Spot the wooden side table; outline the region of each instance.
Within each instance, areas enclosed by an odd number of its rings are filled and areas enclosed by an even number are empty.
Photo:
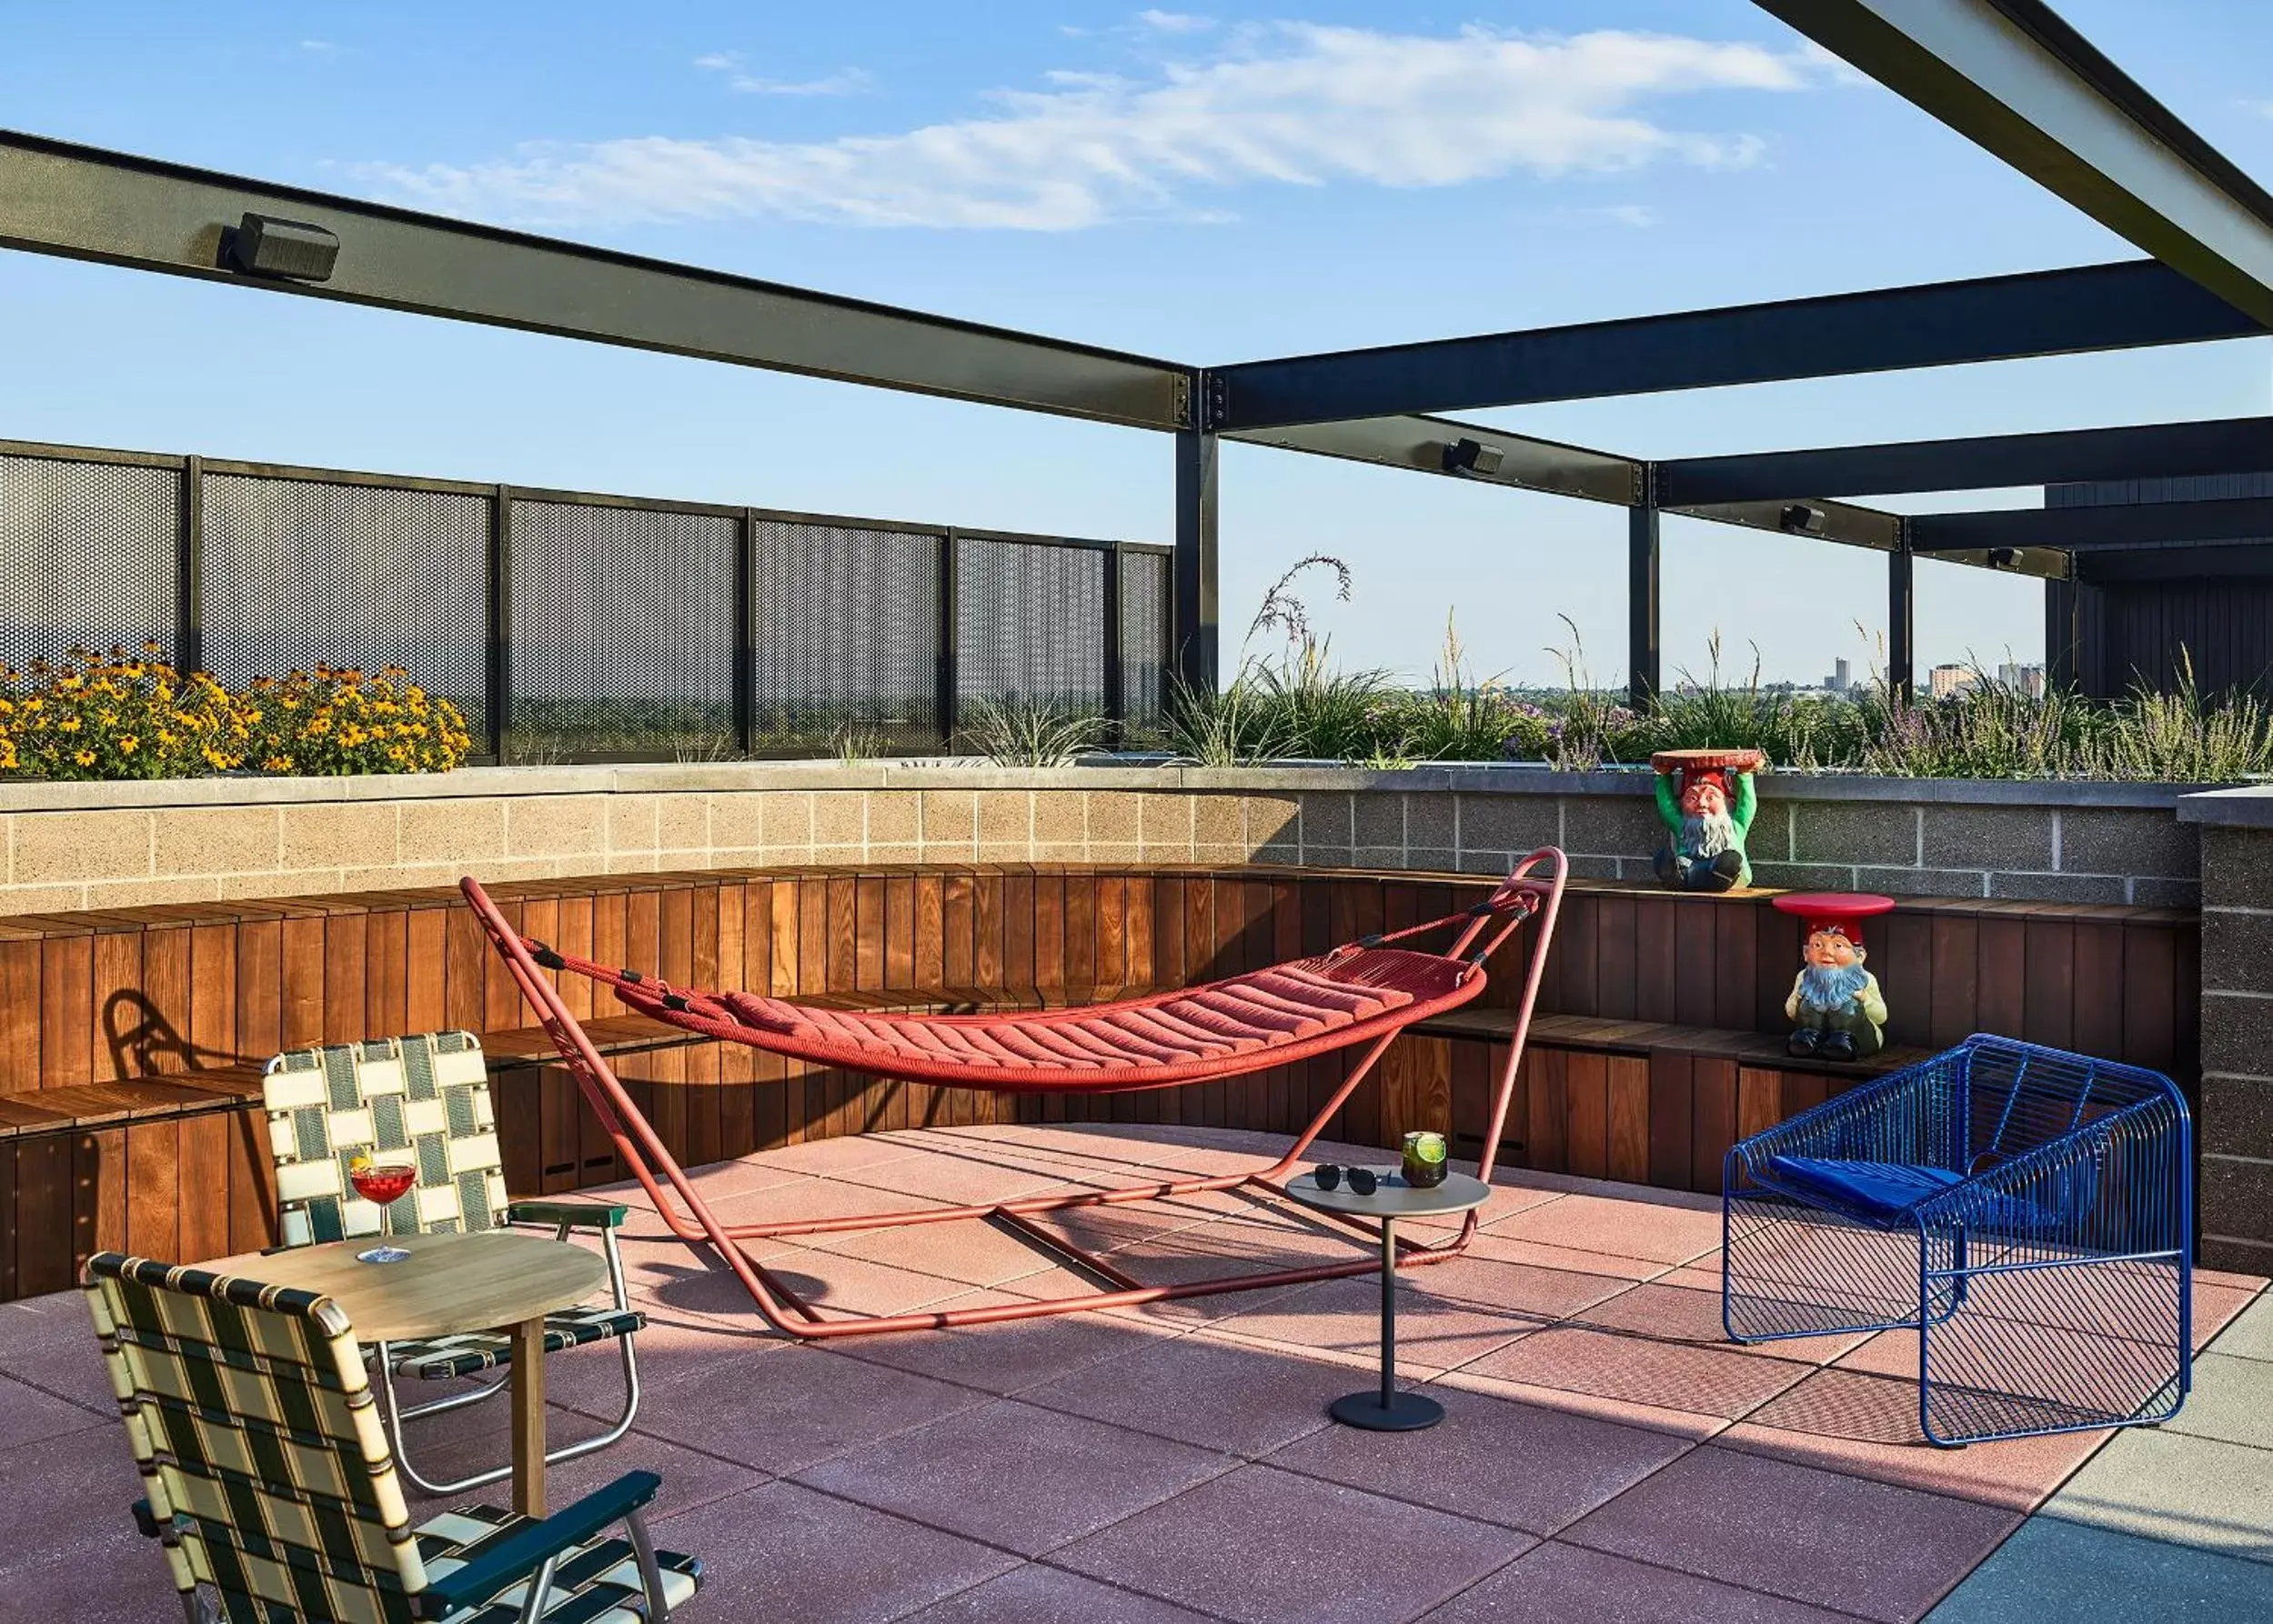
[[[1491,1187],[1472,1176],[1448,1171],[1443,1184],[1424,1188],[1408,1185],[1396,1167],[1371,1168],[1378,1182],[1373,1195],[1358,1195],[1349,1188],[1346,1168],[1342,1184],[1333,1190],[1320,1189],[1313,1174],[1305,1172],[1284,1185],[1285,1195],[1301,1206],[1380,1223],[1382,1253],[1382,1354],[1379,1388],[1345,1396],[1329,1405],[1329,1413],[1342,1424],[1371,1430],[1408,1431],[1433,1427],[1443,1418],[1443,1406],[1425,1395],[1397,1392],[1394,1384],[1395,1335],[1395,1222],[1398,1218],[1462,1213],[1484,1204]]]
[[[475,1331],[507,1329],[513,1338],[510,1386],[514,1511],[534,1518],[546,1516],[544,1319],[548,1313],[573,1306],[607,1285],[606,1265],[598,1255],[557,1240],[501,1230],[473,1233],[358,1238],[226,1259],[201,1267],[328,1296],[345,1311],[360,1342],[398,1341]],[[411,1253],[397,1263],[362,1263],[357,1254],[383,1241]]]

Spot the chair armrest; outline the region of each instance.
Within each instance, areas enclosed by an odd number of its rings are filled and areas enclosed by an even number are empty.
[[[435,1582],[411,1599],[417,1618],[437,1620],[460,1609],[480,1606],[511,1585],[532,1577],[545,1563],[571,1546],[583,1543],[649,1503],[659,1488],[660,1477],[650,1471],[635,1471],[627,1474],[554,1514],[508,1537],[480,1557]]]
[[[619,1228],[626,1220],[629,1209],[623,1205],[599,1205],[538,1200],[511,1202],[505,1211],[508,1223],[526,1223],[586,1228],[609,1229]]]

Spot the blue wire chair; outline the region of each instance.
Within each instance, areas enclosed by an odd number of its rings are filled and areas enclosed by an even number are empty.
[[[2192,1147],[2190,1117],[2179,1089],[2161,1073],[1978,1034],[1921,1064],[1856,1088],[1732,1148],[1724,1180],[1724,1324],[1732,1340],[1747,1343],[1915,1325],[1919,1336],[1920,1423],[1926,1439],[1938,1446],[2160,1421],[2176,1415],[2191,1386]]]

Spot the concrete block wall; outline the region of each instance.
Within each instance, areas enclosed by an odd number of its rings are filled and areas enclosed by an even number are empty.
[[[445,884],[468,872],[492,878],[780,865],[943,861],[1232,861],[1491,873],[1540,845],[1561,845],[1582,877],[1644,881],[1661,836],[1645,773],[1564,775],[1518,767],[1408,769],[1080,767],[1051,770],[826,763],[471,769],[431,777],[0,785],[0,915]],[[1877,889],[1899,895],[2192,906],[2198,897],[2198,836],[2172,814],[2179,791],[2169,787],[1768,777],[1749,846],[1763,886]]]
[[[2203,862],[2201,977],[2201,1092],[2197,1122],[2201,1164],[2199,1218],[2203,1263],[2259,1274],[2273,1274],[2273,787],[2188,797],[2180,815],[2200,831]]]

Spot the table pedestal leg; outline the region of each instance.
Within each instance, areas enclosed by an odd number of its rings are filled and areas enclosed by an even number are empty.
[[[1331,1403],[1328,1413],[1342,1424],[1370,1430],[1409,1431],[1431,1428],[1444,1418],[1442,1405],[1420,1394],[1398,1393],[1394,1384],[1395,1349],[1395,1248],[1393,1219],[1382,1220],[1382,1359],[1379,1390],[1348,1395]]]
[[[540,1519],[547,1515],[544,1321],[540,1318],[514,1325],[511,1378],[513,1490],[513,1509],[521,1515]]]

